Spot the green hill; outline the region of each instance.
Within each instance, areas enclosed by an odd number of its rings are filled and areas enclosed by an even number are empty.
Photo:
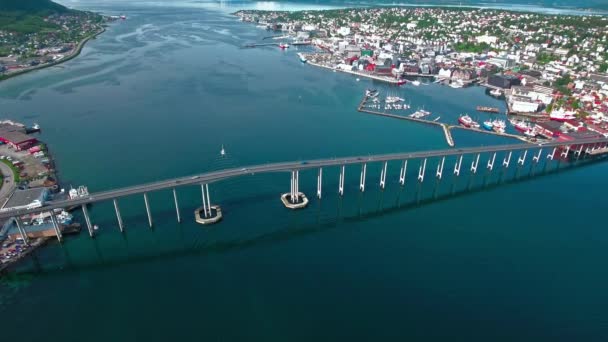
[[[54,30],[58,28],[56,25],[44,21],[44,17],[57,13],[67,13],[72,11],[65,7],[49,0],[0,0],[0,30],[26,34],[39,32],[47,30]]]
[[[29,14],[44,12],[65,12],[69,10],[67,8],[50,0],[0,0],[0,11],[7,12],[26,12]]]

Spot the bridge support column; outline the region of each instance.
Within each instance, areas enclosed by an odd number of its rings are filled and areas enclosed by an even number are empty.
[[[83,204],[82,207],[82,209],[85,220],[86,225],[89,232],[90,237],[94,237],[94,232],[90,219],[86,205],[87,204]]]
[[[525,162],[527,155],[528,150],[525,150],[523,154],[524,155],[521,155],[518,159],[518,164],[523,166],[525,163]]]
[[[475,161],[472,162],[471,167],[471,173],[472,171],[475,175],[477,170],[480,157],[480,154],[477,154]]]
[[[463,155],[460,155],[459,158],[454,167],[454,174],[459,177],[461,168],[463,157]]]
[[[319,168],[317,182],[317,195],[320,200],[322,196],[322,168]]]
[[[399,181],[402,186],[405,185],[406,172],[407,168],[407,160],[404,160],[401,167],[400,174],[400,179]]]
[[[443,171],[445,161],[445,157],[446,156],[442,157],[440,164],[439,162],[437,166],[436,177],[441,180]]]
[[[570,146],[566,146],[566,149],[560,154],[562,158],[566,158],[568,155],[570,151]]]
[[[495,161],[496,156],[496,152],[494,152],[492,158],[488,160],[487,168],[491,171],[493,170],[493,168]]]
[[[62,235],[60,227],[54,214],[52,213],[54,212],[48,212],[50,213],[51,221],[55,230],[56,236],[59,242],[62,242]]]
[[[180,223],[181,223],[181,219],[179,207],[177,193],[175,187],[173,190],[173,194],[176,211],[177,218],[177,222]]]
[[[15,217],[14,220],[18,230],[22,239],[26,245],[29,245],[29,240],[26,233],[21,221],[18,217]]]
[[[547,159],[554,160],[554,157],[557,149],[555,146],[552,151],[552,153],[547,155]]]
[[[509,167],[511,158],[512,156],[512,151],[509,151],[509,152],[508,156],[503,159],[503,166],[507,168]]]
[[[120,231],[121,232],[125,231],[124,230],[122,218],[119,210],[118,203],[116,199],[113,199],[113,202],[117,219]]]
[[[343,196],[344,190],[345,170],[345,166],[343,165],[342,164],[341,168],[339,180],[339,193],[342,197]]]
[[[223,217],[221,209],[219,205],[213,205],[210,199],[209,190],[209,184],[201,184],[201,189],[203,206],[195,210],[195,222],[200,224],[207,225],[213,224],[219,222]]]
[[[306,207],[308,203],[308,199],[306,197],[303,193],[299,192],[299,172],[300,171],[296,170],[291,172],[291,189],[290,193],[286,193],[281,196],[281,200],[286,207],[290,209],[300,209]]]
[[[581,154],[583,149],[583,145],[580,145],[579,149],[576,152],[575,150],[575,155],[577,159],[579,158]]]
[[[149,227],[151,227],[153,226],[151,214],[148,198],[147,193],[144,193],[143,195],[148,219]]]
[[[425,158],[419,167],[419,171],[418,180],[419,182],[423,182],[425,174],[427,159]]]
[[[533,161],[536,163],[538,163],[541,157],[543,149],[542,148],[540,149],[539,150],[537,155],[533,157]]]
[[[386,181],[387,165],[388,162],[386,160],[383,164],[383,167],[381,172],[380,181],[380,186],[382,190],[383,188],[384,190]]]
[[[364,192],[365,188],[366,170],[366,163],[362,164],[362,165],[360,177],[360,191],[363,192]]]

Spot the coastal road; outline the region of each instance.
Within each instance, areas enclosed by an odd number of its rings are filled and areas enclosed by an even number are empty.
[[[0,171],[2,174],[3,179],[0,188],[0,207],[3,206],[15,189],[16,185],[13,172],[9,166],[2,162],[0,162]]]
[[[250,166],[223,170],[155,182],[90,194],[90,196],[71,200],[53,201],[47,202],[45,206],[40,208],[22,209],[0,212],[0,219],[49,211],[53,209],[82,205],[110,200],[124,197],[180,187],[204,184],[241,176],[263,173],[280,172],[286,172],[327,167],[377,162],[382,162],[465,155],[472,155],[505,151],[518,151],[543,148],[549,153],[554,147],[602,144],[608,143],[608,138],[596,138],[565,142],[553,142],[534,144],[518,144],[487,146],[469,148],[423,151],[367,156],[362,156],[304,161],[294,161]]]

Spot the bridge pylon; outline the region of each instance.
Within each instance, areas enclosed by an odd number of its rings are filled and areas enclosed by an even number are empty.
[[[290,209],[299,209],[303,208],[307,206],[309,202],[305,194],[299,191],[299,172],[299,170],[291,171],[291,186],[290,193],[286,193],[281,196],[281,200],[286,207]]]
[[[207,225],[213,224],[218,222],[223,218],[221,208],[219,205],[213,205],[210,199],[209,190],[209,184],[201,184],[202,204],[204,205],[195,210],[195,222],[200,224]]]
[[[404,160],[401,167],[400,174],[400,179],[399,181],[402,186],[406,185],[405,184],[405,182],[407,167],[407,160]]]
[[[361,168],[360,181],[360,191],[363,192],[365,191],[365,187],[366,173],[367,164],[365,163],[363,163]]]
[[[460,155],[456,163],[455,162],[454,170],[454,174],[457,176],[461,175],[460,174],[461,167],[463,158],[463,155]]]

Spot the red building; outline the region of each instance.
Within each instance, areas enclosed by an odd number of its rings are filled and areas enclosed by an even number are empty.
[[[17,150],[22,150],[27,149],[38,143],[37,139],[26,134],[24,128],[19,126],[13,125],[9,125],[5,124],[0,126],[0,141],[7,144]]]

